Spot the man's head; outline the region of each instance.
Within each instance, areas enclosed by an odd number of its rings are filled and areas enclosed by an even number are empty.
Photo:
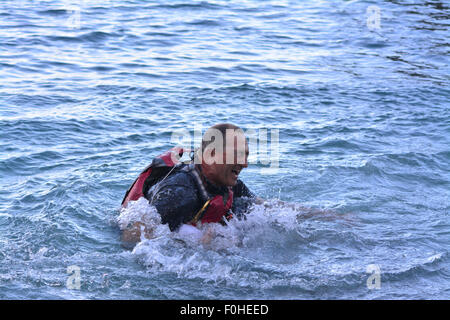
[[[248,166],[247,160],[249,152],[248,145],[243,130],[232,124],[222,123],[213,126],[206,131],[202,139],[201,154],[201,164],[202,170],[206,177],[218,186],[235,186],[238,176],[242,169]]]

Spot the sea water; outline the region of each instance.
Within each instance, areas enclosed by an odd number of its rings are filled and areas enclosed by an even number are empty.
[[[3,0],[0,7],[0,299],[448,299],[450,295],[450,238],[449,207],[450,173],[449,3],[444,1],[312,1],[197,1]],[[242,171],[241,180],[266,203],[252,207],[245,220],[232,219],[227,226],[213,225],[171,233],[158,214],[143,198],[121,211],[120,204],[126,189],[152,158],[174,146],[173,133],[181,130],[190,134],[219,122],[230,122],[268,137],[267,150],[276,155],[263,162],[262,143],[250,145],[250,166]],[[153,229],[152,239],[143,238],[132,250],[122,247],[119,229],[131,221],[143,221]],[[201,240],[207,232],[211,241]],[[310,213],[309,207],[324,213]]]

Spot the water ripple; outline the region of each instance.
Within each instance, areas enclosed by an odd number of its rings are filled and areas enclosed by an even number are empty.
[[[1,0],[0,6],[0,87],[0,282],[2,298],[59,299],[203,299],[235,297],[245,299],[441,299],[448,296],[450,235],[448,231],[449,193],[449,72],[448,53],[449,5],[438,1],[388,1],[373,3],[362,1],[208,1],[82,1],[72,10],[59,1]],[[205,127],[219,122],[233,122],[248,130],[279,129],[279,169],[263,173],[267,166],[257,161],[241,174],[246,183],[257,195],[326,210],[327,214],[316,215],[282,206],[254,207],[246,221],[233,221],[228,228],[217,228],[218,236],[208,248],[185,236],[169,233],[165,226],[155,225],[161,236],[141,243],[134,251],[125,251],[120,242],[117,210],[126,188],[153,157],[171,147],[173,130],[186,129],[192,134],[196,123]],[[83,273],[82,289],[76,292],[65,289],[68,265],[80,265]],[[368,290],[366,267],[373,263],[381,268],[382,290]],[[369,3],[381,9],[380,29],[374,30],[367,26]],[[251,144],[250,155],[258,160],[264,150]],[[149,210],[148,205],[128,214],[139,217]],[[74,24],[79,10],[79,28]]]

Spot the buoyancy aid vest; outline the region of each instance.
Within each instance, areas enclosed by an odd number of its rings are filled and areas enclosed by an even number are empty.
[[[233,202],[233,192],[231,187],[227,187],[227,192],[223,195],[217,195],[213,197],[210,197],[207,192],[203,182],[198,172],[195,167],[191,164],[192,168],[191,171],[196,181],[203,199],[205,201],[203,207],[199,210],[190,223],[194,225],[198,222],[205,223],[220,222],[224,221],[223,218],[229,220],[232,218],[231,209]]]
[[[160,181],[164,177],[168,176],[175,168],[183,154],[183,149],[181,148],[175,147],[153,159],[150,165],[145,168],[136,179],[127,191],[122,201],[122,207],[126,207],[129,201],[135,201],[144,196],[150,187]]]
[[[135,201],[145,195],[152,186],[165,179],[172,173],[177,171],[177,168],[181,168],[181,164],[180,159],[185,151],[181,148],[175,147],[153,159],[152,163],[143,170],[127,191],[122,201],[122,207],[126,207],[129,201]],[[189,223],[195,225],[199,222],[203,223],[222,222],[225,217],[228,220],[232,218],[231,209],[233,201],[233,193],[230,187],[228,187],[228,192],[223,195],[218,195],[211,197],[207,192],[199,173],[192,163],[180,170],[186,170],[192,175],[199,189],[204,206],[196,213],[194,217]]]

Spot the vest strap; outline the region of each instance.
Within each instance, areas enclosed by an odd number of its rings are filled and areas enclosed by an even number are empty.
[[[187,168],[187,170],[191,173],[195,180],[200,191],[202,197],[205,202],[209,200],[210,200],[210,198],[201,178],[196,168],[195,169],[195,164],[191,163]]]
[[[192,223],[196,224],[201,217],[202,217],[202,213],[204,213],[209,204],[211,200],[207,200],[203,206],[194,217],[191,222]]]

